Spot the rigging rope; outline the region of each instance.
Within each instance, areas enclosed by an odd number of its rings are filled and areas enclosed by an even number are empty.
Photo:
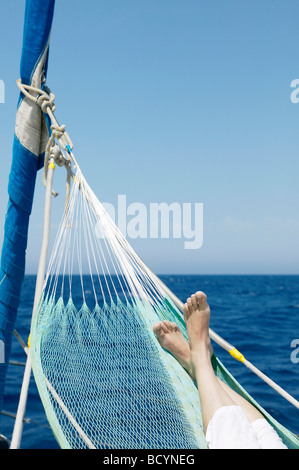
[[[44,90],[28,85],[23,84],[20,79],[17,81],[17,85],[22,93],[33,102],[40,106],[42,111],[49,116],[51,123],[50,127],[51,131],[49,139],[46,148],[45,153],[43,181],[45,187],[46,183],[50,158],[54,158],[55,163],[60,167],[64,166],[67,172],[66,189],[66,201],[65,205],[67,210],[70,188],[70,182],[73,175],[71,167],[71,159],[69,155],[73,148],[72,142],[66,130],[66,125],[59,125],[54,115],[56,107],[55,102],[54,104],[55,94],[51,93],[48,87],[44,86]],[[52,190],[52,193],[55,197],[59,194]]]

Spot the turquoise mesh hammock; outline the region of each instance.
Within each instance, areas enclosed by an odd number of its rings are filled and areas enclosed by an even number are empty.
[[[120,232],[86,182],[78,167],[68,206],[64,213],[50,259],[42,296],[32,321],[30,351],[34,375],[49,423],[61,448],[138,449],[188,449],[207,448],[202,426],[201,408],[196,384],[174,358],[160,346],[153,332],[153,326],[157,321],[165,319],[176,322],[187,339],[186,330],[182,315],[157,279],[140,260]],[[216,374],[235,390],[255,405],[267,418],[289,448],[299,448],[298,438],[278,423],[255,402],[224,367],[214,355],[212,361]]]

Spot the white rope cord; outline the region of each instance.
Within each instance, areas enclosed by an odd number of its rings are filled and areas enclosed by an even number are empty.
[[[100,262],[101,267],[101,271],[104,273],[102,260],[100,254],[96,241],[96,236],[92,237],[92,233],[96,232],[91,228],[97,227],[98,221],[95,216],[97,216],[93,212],[91,208],[90,204],[88,204],[86,198],[85,201],[86,203],[85,210],[88,227],[88,236],[91,249],[93,255],[93,259],[100,287],[103,300],[105,300],[105,295],[100,276],[100,272],[97,261],[96,250],[97,252],[98,258]],[[94,216],[96,221],[93,227],[92,216]],[[105,275],[104,275],[107,287],[108,285],[107,281]],[[110,296],[111,297],[109,289]]]
[[[59,125],[53,113],[54,113],[56,107],[54,103],[55,95],[50,92],[50,94],[43,90],[27,85],[23,84],[20,79],[17,81],[17,85],[22,93],[28,98],[32,101],[39,105],[44,113],[49,115],[52,125],[56,127],[56,129],[60,129],[64,126],[59,126]],[[63,135],[59,135],[58,141],[63,149],[68,152],[71,152],[73,148],[72,142],[64,127]]]
[[[76,237],[78,236],[77,231],[79,212],[78,205],[76,208],[76,199],[79,192],[78,185],[75,185],[73,191],[73,198],[71,203],[68,216],[68,220],[65,219],[64,231],[68,234],[66,244],[62,249],[61,256],[65,256],[65,252],[68,258],[69,272],[68,270],[69,282],[69,287],[70,297],[72,297],[72,285],[73,269],[75,257]],[[68,227],[68,223],[75,226],[75,231]],[[69,214],[71,214],[71,218],[69,221]]]
[[[120,264],[119,259],[115,254],[115,249],[113,245],[114,237],[110,235],[111,231],[110,222],[107,218],[108,216],[103,207],[98,203],[93,203],[92,207],[96,206],[99,210],[100,214],[95,214],[91,209],[90,204],[85,205],[85,216],[87,213],[87,220],[90,224],[91,227],[88,231],[90,235],[95,229],[95,223],[97,227],[101,226],[101,228],[104,233],[104,239],[103,239],[106,252],[112,265],[113,271],[117,278],[120,287],[126,299],[126,294],[119,276],[119,272],[122,272],[124,267]],[[103,258],[105,266],[115,293],[117,296],[117,290],[111,275],[111,269],[109,269],[100,238],[93,237],[97,248],[98,246],[101,253],[100,260]],[[90,200],[93,194],[90,194],[89,188],[82,176],[81,192],[83,193],[86,191],[84,201]],[[92,223],[92,215],[96,217]],[[96,251],[92,248],[93,252]],[[95,263],[97,265],[96,260]],[[105,272],[103,272],[104,276]]]
[[[110,219],[107,213],[104,208],[95,197],[89,186],[87,184],[82,174],[83,182],[84,180],[83,188],[83,192],[86,191],[86,197],[88,201],[91,201],[91,206],[93,209],[95,215],[96,213],[96,218],[97,222],[101,227],[104,237],[103,236],[104,244],[105,248],[111,262],[114,273],[118,276],[114,260],[118,258],[113,259],[111,251],[112,245],[112,239],[108,237],[109,229]],[[99,245],[101,253],[103,257],[106,270],[113,288],[115,294],[117,297],[117,290],[113,281],[111,274],[111,270],[109,268],[99,236],[97,241]],[[98,211],[98,213],[95,212],[95,206]],[[103,223],[105,220],[105,224]],[[120,281],[118,277],[119,283]],[[107,280],[106,283],[108,285]],[[92,198],[94,201],[93,203]]]
[[[44,375],[44,379],[47,387],[51,393],[53,397],[59,406],[63,411],[68,419],[72,424],[78,433],[79,435],[88,447],[90,449],[97,449],[94,445],[83,430],[82,429],[69,411],[68,409],[51,384],[45,376]]]
[[[120,272],[122,272],[127,281],[134,296],[143,298],[147,296],[145,296],[145,292],[142,288],[139,281],[138,281],[130,263],[128,263],[125,252],[119,244],[118,239],[123,236],[119,230],[98,200],[86,182],[86,186],[88,187],[89,196],[93,205],[97,211],[101,212],[102,217],[98,217],[100,221],[103,217],[105,220],[105,225],[102,223],[102,227],[105,234],[104,241],[108,240],[114,255],[114,258],[121,267]],[[113,264],[116,274],[117,272],[114,262]],[[113,263],[112,257],[111,259]]]
[[[62,277],[61,294],[60,294],[63,299],[64,289],[64,284],[66,273],[67,265],[67,261],[69,257],[70,244],[69,241],[71,234],[71,230],[67,230],[66,233],[66,239],[65,250],[67,250],[66,256],[64,258],[63,270]],[[71,222],[73,221],[69,222],[67,223],[73,223]],[[62,259],[62,254],[61,257]]]
[[[105,301],[105,295],[101,279],[98,265],[96,261],[97,260],[96,251],[97,249],[98,258],[100,262],[102,273],[103,271],[103,266],[102,262],[96,242],[94,242],[95,238],[96,237],[92,237],[92,229],[91,231],[92,223],[92,218],[91,209],[90,205],[86,203],[86,215],[88,220],[89,226],[88,232],[89,240],[93,257],[95,267],[99,284],[103,300]]]
[[[76,236],[76,229],[71,239],[70,256],[70,263],[69,278],[70,290],[70,294],[71,296],[72,288],[72,283],[73,269],[75,256]],[[76,209],[76,213],[74,213],[73,224],[73,226],[77,227],[77,223],[78,215],[77,216],[78,210],[78,206]]]
[[[128,294],[132,305],[134,297],[148,299],[152,304],[164,298],[158,295],[156,286],[145,274],[128,251],[124,250],[125,244],[120,244],[119,239],[123,237],[102,205],[98,200],[86,182],[78,167],[75,179],[76,183],[72,189],[68,211],[68,224],[64,213],[64,220],[60,227],[60,232],[57,237],[59,247],[55,249],[49,264],[50,270],[57,270],[55,275],[51,274],[54,279],[52,294],[56,291],[60,266],[63,265],[62,280],[62,293],[64,282],[66,265],[70,266],[68,275],[72,277],[75,254],[79,269],[82,292],[84,297],[84,288],[82,270],[83,246],[88,260],[88,268],[92,283],[95,300],[97,303],[97,297],[93,277],[93,268],[96,269],[103,298],[105,297],[101,283],[99,269],[100,265],[107,287],[110,290],[106,277],[107,273],[116,296],[117,290],[111,275],[112,272],[115,274],[124,297],[128,301]],[[100,228],[103,233],[103,238],[94,236],[96,228]],[[75,225],[74,233],[71,237],[70,225]],[[107,254],[113,270],[108,267]],[[69,256],[72,252],[71,262]],[[110,292],[110,301],[112,296]]]
[[[65,233],[65,228],[63,222],[60,224],[60,228],[58,232],[54,246],[54,250],[51,257],[49,264],[48,273],[52,268],[54,273],[56,273],[56,276],[52,275],[49,284],[53,286],[51,295],[55,295],[58,279],[59,268],[62,261],[63,250],[67,244],[68,233]],[[48,279],[49,275],[47,274],[45,282],[46,284]]]
[[[123,285],[124,284],[131,299],[132,301],[132,296],[127,283],[126,279],[121,270],[121,267],[118,259],[114,257],[114,262],[112,259],[113,254],[112,254],[110,249],[109,244],[106,244],[106,248],[109,254],[109,256],[112,261],[113,266],[120,286],[125,299],[128,301],[126,291]],[[88,212],[91,218],[91,211],[93,214],[96,218],[96,226],[98,229],[100,224],[102,226],[103,222],[102,222],[101,218],[97,218],[93,211],[92,211],[91,210],[90,206]],[[98,240],[95,241],[95,245],[100,244],[101,246],[101,241],[100,236],[97,236]],[[120,278],[121,275],[122,279],[122,281]],[[101,226],[102,230],[103,232],[103,226],[102,228]],[[120,272],[120,276],[119,275]]]
[[[54,157],[55,163],[66,168],[67,173],[66,184],[66,199],[65,206],[67,210],[70,188],[70,181],[72,172],[71,169],[71,159],[69,155],[73,148],[72,142],[65,128],[65,125],[60,126],[54,115],[56,107],[54,103],[55,95],[50,92],[50,95],[45,91],[32,86],[23,84],[20,79],[17,81],[17,85],[22,93],[29,99],[40,106],[41,110],[48,115],[51,121],[51,125],[50,127],[52,132],[48,141],[45,152],[45,156],[43,180],[45,187],[48,173],[48,163],[51,157]],[[55,197],[58,195],[52,188],[52,193]],[[55,139],[60,145],[55,144]]]
[[[106,214],[105,222],[105,226],[106,234],[105,241],[108,240],[112,249],[113,259],[109,250],[109,252],[119,283],[122,284],[119,276],[119,272],[129,292],[132,291],[135,296],[139,294],[144,298],[144,289],[138,291],[137,293],[135,286],[138,286],[139,282],[138,283],[136,275],[125,257],[125,253],[119,249],[119,244],[116,238],[115,233],[115,227],[111,224],[111,220],[107,219],[107,214]],[[109,248],[107,244],[107,249]]]
[[[93,271],[92,271],[90,255],[89,251],[90,241],[90,231],[88,231],[89,232],[89,236],[88,237],[87,233],[86,225],[88,224],[83,223],[83,227],[84,241],[86,249],[86,252],[89,270],[91,280],[92,284],[92,287],[95,299],[95,303],[98,304],[98,301],[95,288],[93,276]],[[83,213],[87,214],[87,203],[85,199],[83,202]],[[86,222],[88,220],[87,216],[86,218]]]
[[[78,217],[77,236],[77,253],[80,278],[82,289],[83,300],[85,304],[85,295],[83,279],[83,275],[82,256],[82,223],[80,217],[79,219]],[[82,213],[82,198],[80,198],[79,201],[79,209],[78,207],[79,217]]]

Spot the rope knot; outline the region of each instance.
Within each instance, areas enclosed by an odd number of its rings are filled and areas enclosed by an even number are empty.
[[[53,159],[50,164],[53,164],[53,161],[60,167],[65,167],[67,173],[66,190],[66,205],[65,210],[68,210],[71,177],[73,176],[71,165],[71,160],[75,161],[72,153],[73,145],[64,125],[59,125],[54,115],[56,107],[54,103],[55,95],[51,92],[50,88],[45,85],[45,76],[42,82],[43,90],[30,85],[26,85],[22,83],[21,79],[17,80],[17,85],[24,96],[37,104],[45,115],[46,113],[50,119],[51,123],[50,127],[52,131],[45,149],[44,169],[43,180],[45,187],[47,178],[47,177],[50,159]],[[58,194],[52,189],[52,194],[56,197]],[[67,151],[68,157],[63,153]],[[57,138],[58,144],[54,143]]]
[[[64,125],[59,126],[58,124],[53,123],[51,126],[52,133],[53,137],[58,139],[62,137],[64,135],[66,126]]]
[[[36,100],[37,103],[41,108],[44,113],[47,113],[47,109],[50,108],[51,111],[54,112],[56,108],[55,103],[54,105],[55,94],[54,96],[51,92],[50,95],[44,94],[40,95]]]

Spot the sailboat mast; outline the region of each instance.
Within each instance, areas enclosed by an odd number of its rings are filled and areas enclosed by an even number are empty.
[[[15,326],[21,291],[25,273],[27,242],[30,217],[34,200],[36,178],[38,171],[43,167],[45,151],[50,132],[45,116],[40,107],[27,98],[24,94],[20,92],[17,108],[12,160],[8,188],[8,201],[1,256],[0,275],[0,338],[5,346],[5,362],[0,364],[0,410],[2,407],[7,369],[11,349],[12,337]],[[20,78],[22,83],[39,89],[43,87],[47,75],[49,43],[55,4],[55,0],[26,0],[23,36],[23,44],[20,67]],[[26,375],[30,368],[26,368]]]
[[[32,316],[36,312],[42,293],[45,274],[48,251],[50,234],[51,214],[52,197],[53,179],[55,167],[54,160],[55,159],[51,158],[49,164],[46,188],[44,211],[44,223],[42,244],[36,283],[33,311]],[[20,448],[23,426],[25,413],[30,379],[32,367],[31,365],[30,350],[27,359],[23,380],[20,397],[15,423],[10,449],[16,449]]]

